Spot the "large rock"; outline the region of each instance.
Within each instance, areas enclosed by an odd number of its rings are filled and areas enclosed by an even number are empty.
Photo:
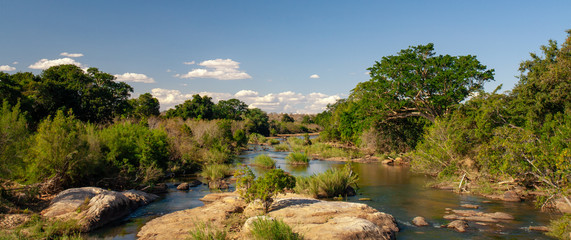
[[[467,222],[463,220],[456,220],[451,222],[447,225],[446,226],[447,228],[451,228],[457,231],[458,232],[465,232],[468,228],[469,226]]]
[[[424,217],[419,216],[415,217],[412,221],[412,223],[416,226],[427,226],[429,225],[426,221]]]
[[[297,195],[290,194],[283,196],[277,197],[272,204],[267,216],[276,219],[280,219],[292,227],[293,231],[302,234],[305,239],[393,239],[398,229],[395,219],[391,215],[380,212],[364,204],[343,202],[331,202],[301,197]],[[234,193],[207,194],[203,199],[208,204],[196,208],[175,212],[152,220],[145,225],[137,235],[140,239],[183,239],[188,237],[188,233],[200,222],[208,222],[214,227],[222,229],[233,214],[241,213],[248,208],[246,203]],[[232,239],[249,239],[247,230],[243,230],[236,236]],[[247,229],[246,225],[240,229]]]
[[[136,209],[157,199],[158,196],[135,190],[131,190],[123,192],[110,191],[95,187],[83,187],[70,189],[60,192],[51,202],[49,207],[42,211],[42,215],[46,217],[56,218],[66,220],[73,219],[77,220],[84,232],[90,231],[100,227],[108,223],[125,217]]]
[[[445,215],[443,218],[453,220],[462,220],[480,222],[487,222],[496,223],[502,220],[512,220],[515,218],[511,215],[506,213],[500,212],[488,213],[472,210],[451,210],[454,214]]]

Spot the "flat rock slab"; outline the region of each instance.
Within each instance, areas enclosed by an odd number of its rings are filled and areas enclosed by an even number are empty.
[[[110,191],[95,187],[78,188],[68,189],[59,193],[51,202],[49,207],[42,211],[42,215],[46,217],[68,220],[73,219],[77,220],[81,226],[81,230],[85,232],[93,230],[102,226],[108,223],[125,217],[137,208],[156,200],[158,196],[135,190],[120,192]]]
[[[380,212],[364,204],[332,201],[323,201],[311,198],[293,197],[286,195],[275,199],[266,215],[274,219],[279,219],[292,227],[293,231],[302,234],[305,239],[393,239],[398,229],[395,219],[391,215]],[[208,204],[196,208],[175,212],[152,220],[143,226],[137,235],[138,239],[184,239],[189,237],[189,231],[195,228],[196,223],[207,222],[220,229],[224,228],[224,221],[229,218],[231,214],[241,213],[247,208],[247,204],[235,193],[219,193],[207,195],[201,200]],[[246,232],[241,232],[234,238],[243,239],[251,239]]]

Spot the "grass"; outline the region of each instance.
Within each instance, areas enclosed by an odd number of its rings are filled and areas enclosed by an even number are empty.
[[[549,227],[551,231],[546,233],[547,235],[561,239],[571,239],[571,214],[566,214],[559,218],[551,221]]]
[[[51,220],[45,219],[36,214],[32,216],[30,220],[11,231],[4,230],[0,230],[0,239],[75,239],[83,239],[80,235],[80,227],[75,220],[64,221],[58,220]]]
[[[308,156],[304,153],[300,152],[292,152],[285,158],[287,162],[287,163],[295,165],[304,165],[309,164],[309,160]]]
[[[281,152],[291,151],[290,150],[290,148],[288,144],[286,143],[281,143],[281,144],[274,146],[274,151]]]
[[[227,232],[225,230],[221,230],[216,228],[210,224],[204,223],[205,222],[200,222],[195,225],[194,229],[190,231],[190,239],[197,240],[222,240],[226,239]]]
[[[350,163],[346,163],[343,168],[332,168],[320,174],[307,177],[298,177],[296,180],[296,186],[294,190],[299,193],[313,195],[311,196],[322,198],[329,198],[341,195],[345,195],[348,187],[353,186],[355,187],[358,180],[357,174],[353,172],[350,166]]]
[[[252,224],[251,228],[251,232],[253,239],[258,240],[269,240],[267,239],[276,240],[294,240],[303,239],[303,236],[296,233],[291,229],[291,227],[281,220],[277,220],[261,218],[257,218]]]
[[[200,174],[201,176],[210,181],[214,181],[222,179],[228,176],[232,175],[232,169],[230,165],[224,164],[211,164],[213,165],[208,165],[204,166],[202,171]]]
[[[272,145],[276,145],[280,143],[281,142],[277,139],[269,139],[268,142]]]
[[[257,155],[254,159],[251,164],[255,166],[261,167],[264,168],[275,168],[275,165],[276,161],[267,155],[263,154],[259,155]]]

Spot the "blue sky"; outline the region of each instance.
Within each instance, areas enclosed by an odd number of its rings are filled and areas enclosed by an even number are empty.
[[[503,84],[503,90],[510,90],[517,81],[519,63],[529,58],[529,52],[539,53],[539,48],[551,39],[562,43],[566,36],[565,30],[571,29],[571,1],[261,1],[18,1],[0,0],[0,69],[10,73],[30,71],[39,74],[42,69],[58,63],[71,63],[86,67],[96,67],[129,83],[135,90],[133,97],[149,91],[160,100],[163,110],[182,102],[197,93],[209,95],[215,100],[238,98],[253,106],[269,112],[321,112],[326,105],[346,96],[357,83],[369,80],[366,69],[385,56],[392,55],[411,45],[434,43],[437,54],[463,55],[476,55],[481,62],[496,71],[495,81],[487,84],[486,91],[492,91],[498,84]]]

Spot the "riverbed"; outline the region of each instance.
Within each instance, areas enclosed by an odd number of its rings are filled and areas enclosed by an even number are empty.
[[[400,230],[397,234],[397,239],[553,239],[539,232],[527,231],[528,226],[549,225],[550,213],[542,212],[535,208],[532,202],[506,202],[486,199],[482,197],[465,194],[457,194],[450,191],[426,188],[431,178],[421,175],[412,174],[407,167],[395,166],[388,166],[377,163],[353,163],[353,170],[360,176],[358,195],[346,199],[347,201],[364,203],[380,211],[393,215],[397,220]],[[210,192],[206,185],[195,187],[188,191],[176,191],[175,183],[191,179],[178,179],[168,183],[168,193],[162,195],[160,200],[139,209],[123,220],[101,229],[90,233],[86,237],[90,239],[136,239],[136,233],[148,221],[162,215],[181,210],[202,206],[203,204],[199,199]],[[439,227],[451,221],[443,219],[445,208],[461,209],[460,204],[475,204],[480,206],[479,210],[487,212],[505,212],[513,215],[515,220],[501,222],[499,226],[492,224],[488,226],[479,226],[464,233],[459,233],[452,230]],[[309,166],[293,166],[286,164],[285,158],[289,152],[276,152],[270,147],[252,145],[249,150],[245,151],[236,159],[237,163],[248,164],[251,159],[260,154],[266,154],[277,161],[276,166],[296,176],[307,176],[323,172],[330,168],[341,168],[345,162],[311,160]],[[424,216],[431,226],[423,227],[416,227],[411,224],[411,220],[417,216]],[[265,170],[251,167],[255,174],[260,174]],[[359,198],[370,198],[370,201],[360,201]],[[471,222],[470,227],[477,226]]]

